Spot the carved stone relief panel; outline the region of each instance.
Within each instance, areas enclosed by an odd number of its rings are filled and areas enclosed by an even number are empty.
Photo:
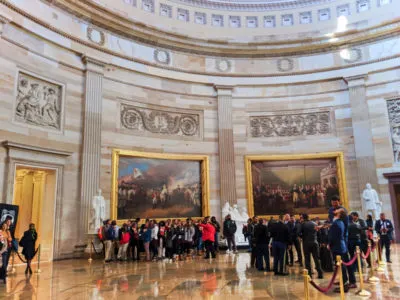
[[[331,117],[330,111],[320,111],[316,112],[309,112],[288,114],[290,113],[281,114],[256,116],[250,116],[250,128],[249,132],[250,136],[255,138],[264,137],[291,137],[298,136],[321,135],[329,134],[332,132]]]
[[[169,109],[161,106],[137,105],[133,105],[121,103],[120,116],[121,127],[130,130],[138,132],[155,134],[168,135],[187,137],[202,137],[202,113],[199,111],[191,111],[175,109]]]
[[[14,122],[23,123],[43,128],[61,131],[62,129],[63,103],[63,92],[64,85],[42,78],[37,77],[26,72],[18,72],[18,77],[16,85],[16,98],[14,108]]]
[[[393,150],[395,163],[400,163],[400,98],[395,98],[397,99],[392,99],[387,101],[388,113],[389,117],[389,121],[391,132]]]

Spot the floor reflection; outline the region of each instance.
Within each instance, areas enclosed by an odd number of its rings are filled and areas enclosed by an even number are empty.
[[[164,262],[146,262],[113,263],[105,265],[100,261],[94,261],[90,264],[85,260],[67,260],[42,265],[42,273],[34,274],[30,277],[25,278],[23,266],[16,268],[16,273],[10,276],[6,285],[0,284],[0,299],[141,299],[241,299],[303,299],[303,281],[300,266],[289,268],[290,275],[286,277],[276,277],[269,273],[262,272],[249,268],[250,258],[248,253],[241,253],[237,255],[221,255],[215,260],[210,261],[199,258],[193,260],[170,263]],[[375,285],[366,284],[366,288],[372,293],[371,299],[400,299],[400,246],[393,246],[393,264],[387,266],[385,272],[378,274],[381,282]],[[311,298],[320,300],[327,299],[339,299],[338,295],[333,293],[323,294],[311,289]],[[362,299],[355,295],[355,290],[346,295],[346,299]],[[329,281],[331,274],[326,274],[325,279],[320,283],[325,286]],[[368,278],[369,269],[365,269],[365,278]]]

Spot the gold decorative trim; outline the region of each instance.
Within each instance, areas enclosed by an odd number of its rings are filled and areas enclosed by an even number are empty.
[[[347,190],[345,171],[344,164],[344,159],[343,152],[326,152],[328,153],[305,154],[283,155],[251,155],[245,156],[245,168],[247,193],[248,213],[250,216],[254,216],[254,208],[253,189],[252,178],[251,165],[253,161],[266,161],[289,160],[317,159],[335,158],[337,170],[339,191],[342,204],[345,208],[349,209],[348,195]],[[311,217],[318,217],[322,219],[327,219],[328,215],[327,213],[325,214],[319,214],[311,215]],[[272,216],[271,215],[266,216],[259,216],[267,218]],[[279,216],[272,215],[275,219]]]
[[[209,173],[209,157],[205,155],[172,154],[168,153],[153,153],[119,149],[113,149],[112,154],[112,181],[111,183],[112,189],[111,193],[110,214],[111,219],[116,220],[117,218],[118,192],[118,178],[119,156],[126,156],[158,159],[175,160],[188,160],[201,162],[201,172],[202,194],[202,216],[192,217],[193,218],[199,218],[207,216],[210,214],[210,196]],[[125,222],[128,220],[118,220],[118,222]],[[161,218],[164,220],[167,218]]]

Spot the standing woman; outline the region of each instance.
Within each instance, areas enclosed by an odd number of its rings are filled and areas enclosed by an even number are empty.
[[[19,243],[21,247],[23,247],[22,253],[26,259],[27,265],[25,272],[25,274],[32,274],[31,263],[31,262],[35,255],[35,245],[37,238],[37,233],[35,228],[35,224],[31,223],[29,226],[29,230],[25,231],[23,236]]]
[[[10,255],[12,249],[11,246],[12,240],[12,236],[10,230],[11,219],[7,218],[6,219],[1,226],[0,230],[1,228],[3,238],[3,242],[6,246],[6,251],[3,251],[1,255],[2,257],[2,267],[0,270],[0,279],[6,280],[8,263]]]

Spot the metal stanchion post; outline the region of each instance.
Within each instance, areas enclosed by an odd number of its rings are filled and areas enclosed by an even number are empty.
[[[93,240],[90,240],[89,251],[89,256],[90,254],[88,261],[90,263],[91,263],[93,259],[92,258],[92,254]]]
[[[361,296],[366,296],[366,297],[371,295],[372,294],[368,291],[364,289],[364,282],[362,270],[360,252],[360,247],[358,246],[356,246],[357,260],[359,272],[360,286],[360,290],[356,293]]]
[[[385,271],[383,267],[386,264],[382,263],[381,254],[381,249],[379,236],[376,241],[377,247],[376,247],[378,254],[377,256],[378,260],[378,266],[376,270],[378,272],[383,272]]]
[[[16,271],[15,267],[14,269],[15,255],[15,251],[12,250],[12,257],[11,270],[7,273],[14,274]]]
[[[344,284],[342,274],[342,260],[340,255],[337,255],[336,258],[338,269],[338,273],[340,285],[340,292],[341,300],[343,300],[345,299]]]
[[[376,283],[380,281],[378,277],[374,276],[374,269],[375,261],[374,250],[371,249],[371,243],[372,242],[368,241],[368,246],[371,250],[370,252],[371,270],[371,275],[369,279],[367,280],[371,283]]]
[[[308,271],[307,269],[303,269],[304,286],[304,298],[305,300],[309,300],[309,278]]]
[[[34,272],[37,273],[41,273],[40,267],[41,251],[41,246],[39,243],[38,256],[38,267],[36,271]]]

